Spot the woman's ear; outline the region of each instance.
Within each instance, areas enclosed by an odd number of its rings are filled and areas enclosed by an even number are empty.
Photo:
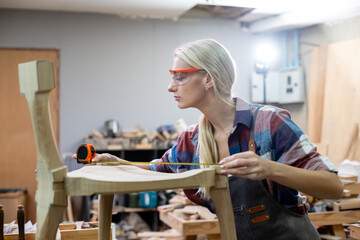
[[[208,89],[209,89],[213,87],[213,83],[211,78],[209,74],[207,72],[206,79],[204,84],[207,90]]]

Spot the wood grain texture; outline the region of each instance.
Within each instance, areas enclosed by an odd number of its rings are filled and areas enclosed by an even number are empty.
[[[58,72],[59,58],[59,51],[54,49],[26,49],[0,48],[0,133],[0,145],[2,146],[0,162],[0,173],[1,179],[0,184],[0,188],[27,188],[26,201],[28,202],[24,203],[26,220],[36,221],[36,211],[35,194],[37,185],[34,172],[37,164],[36,160],[37,156],[33,130],[32,127],[28,107],[25,98],[19,94],[18,69],[18,64],[39,59],[47,60],[53,62],[56,87],[59,83]],[[58,112],[59,98],[59,90],[56,88],[51,92],[50,97],[51,117],[55,138],[58,142],[59,132],[59,116]],[[4,205],[5,218],[5,222],[8,223],[16,218],[16,210],[10,209]]]
[[[112,206],[113,193],[122,193],[170,189],[177,188],[210,187],[210,194],[214,201],[215,207],[218,213],[222,239],[227,240],[236,239],[235,224],[227,181],[227,176],[216,174],[216,168],[202,169],[175,174],[146,171],[136,167],[122,166],[91,166],[69,173],[60,158],[52,130],[48,103],[50,92],[54,87],[52,64],[45,61],[35,61],[19,65],[20,90],[25,96],[29,106],[34,132],[38,158],[37,163],[37,174],[38,188],[36,192],[37,208],[37,227],[36,240],[43,240],[55,239],[57,228],[66,209],[68,195],[90,195],[94,193],[101,194],[100,210],[100,228],[98,238],[104,240],[110,240],[110,219]]]
[[[20,92],[25,95],[29,108],[33,126],[35,138],[37,154],[38,158],[37,163],[36,177],[38,184],[36,193],[37,211],[37,227],[36,239],[55,239],[56,235],[56,230],[61,220],[67,205],[67,198],[64,188],[64,182],[67,170],[60,157],[54,137],[50,118],[49,105],[49,100],[50,92],[55,86],[52,63],[44,61],[34,61],[27,63],[19,64],[19,72]]]
[[[351,195],[356,194],[360,194],[360,182],[355,182],[357,183],[345,183],[344,185],[344,189],[349,191],[350,196]]]
[[[354,210],[352,211],[341,211],[339,212],[335,211],[320,213],[309,213],[308,215],[313,224],[316,226],[336,225],[346,223],[353,223],[359,221],[360,217],[360,210]]]
[[[210,189],[211,198],[216,207],[221,206],[221,209],[216,208],[216,214],[218,218],[220,223],[234,223],[235,221],[234,217],[232,204],[230,195],[228,187],[228,177],[223,175],[216,175],[215,186]],[[220,224],[221,236],[222,239],[236,239],[236,235],[233,234],[236,233],[235,224]]]
[[[318,143],[322,143],[321,138],[322,128],[323,114],[323,110],[325,91],[326,80],[327,60],[327,46],[320,46],[312,51],[310,55],[310,63],[311,61],[310,69],[310,73],[308,97],[308,131],[307,129],[308,136],[311,142]]]
[[[98,229],[96,228],[92,229],[88,229],[70,230],[64,230],[60,231],[61,239],[62,240],[98,240]]]
[[[218,220],[217,219],[211,220],[185,220],[176,216],[173,212],[160,212],[160,220],[179,232],[182,236],[188,236],[202,234],[215,234],[220,233],[220,229]]]
[[[358,224],[351,224],[349,227],[350,233],[350,237],[356,239],[360,239],[360,225]]]
[[[193,188],[201,186],[211,187],[215,185],[215,171],[211,169],[198,169],[181,173],[173,174],[149,171],[133,166],[124,165],[120,166],[86,166],[78,170],[69,172],[65,181],[67,194],[74,196],[77,195],[89,195],[97,193],[120,192],[125,193],[138,192],[142,192],[148,189],[158,190],[187,188]]]
[[[360,121],[360,97],[360,72],[359,68],[360,64],[360,39],[346,41],[330,44],[328,47],[327,66],[324,105],[324,109],[321,141],[329,144],[329,156],[336,166],[340,164],[346,154],[348,142],[352,134],[354,124]]]
[[[112,212],[112,208],[113,204],[114,194],[101,194],[100,197],[99,201],[100,205],[99,212],[99,239],[111,239],[111,228]]]

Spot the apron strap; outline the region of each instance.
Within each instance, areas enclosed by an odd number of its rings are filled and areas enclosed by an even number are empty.
[[[249,151],[254,151],[252,152],[256,153],[255,134],[255,123],[258,112],[261,107],[262,106],[257,106],[254,113],[252,117],[252,121],[251,128],[249,144]]]

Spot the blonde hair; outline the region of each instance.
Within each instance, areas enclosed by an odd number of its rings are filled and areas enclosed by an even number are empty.
[[[188,64],[193,67],[205,70],[209,75],[213,84],[213,87],[216,98],[232,106],[234,105],[231,95],[231,89],[235,79],[236,73],[235,69],[235,64],[230,54],[226,48],[215,40],[209,39],[204,39],[185,44],[175,50],[175,56],[180,58]],[[202,115],[199,122],[199,130],[197,151],[198,151],[200,159],[200,163],[217,163],[219,159],[217,145],[213,135],[213,126],[206,117]],[[209,189],[201,189],[200,191],[208,197]],[[209,166],[201,165],[202,169]]]

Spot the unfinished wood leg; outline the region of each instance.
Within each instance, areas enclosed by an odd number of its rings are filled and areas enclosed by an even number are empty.
[[[332,225],[331,227],[333,232],[335,236],[341,237],[342,240],[346,240],[346,237],[343,225],[341,224],[337,224],[339,225]]]
[[[100,195],[99,204],[99,232],[98,239],[105,240],[110,240],[111,238],[111,227],[112,211],[114,195],[113,194],[111,195]]]
[[[235,240],[236,238],[235,220],[234,219],[233,209],[228,186],[228,177],[225,175],[216,174],[216,180],[215,187],[211,187],[210,192],[211,198],[215,206],[216,212],[219,222],[221,234],[221,240]]]
[[[53,201],[51,201],[47,196],[41,196],[38,190],[37,194],[37,225],[36,240],[55,240],[58,227],[60,223],[64,213],[66,209],[66,205],[55,205]],[[51,196],[51,193],[46,194]]]

